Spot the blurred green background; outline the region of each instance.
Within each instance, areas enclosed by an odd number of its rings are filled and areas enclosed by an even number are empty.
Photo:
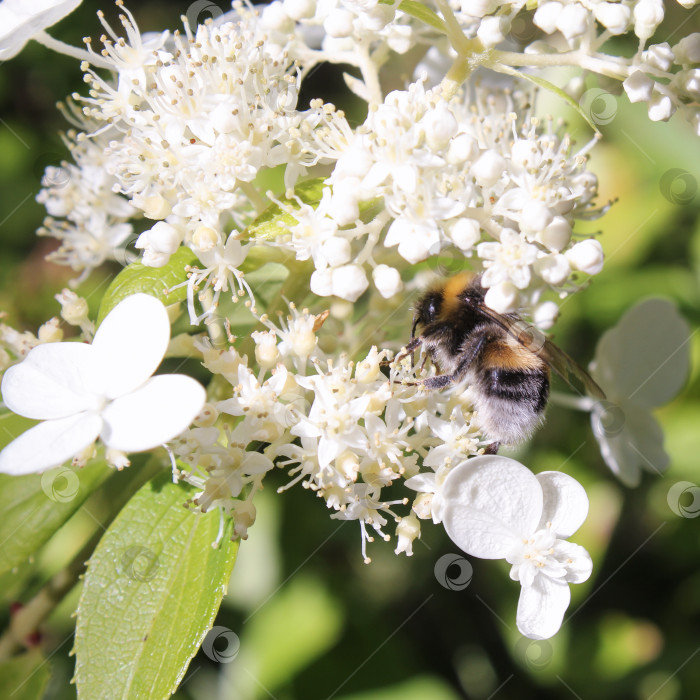
[[[257,502],[259,518],[242,550],[216,625],[235,632],[241,647],[231,663],[217,663],[200,651],[175,697],[181,700],[331,699],[354,700],[589,698],[690,699],[700,697],[700,519],[675,515],[667,501],[668,492],[679,480],[700,484],[700,341],[692,335],[693,368],[685,392],[658,412],[672,465],[662,479],[647,475],[637,490],[620,487],[602,461],[585,415],[562,409],[551,410],[546,426],[517,457],[535,471],[562,468],[584,484],[592,501],[589,519],[574,539],[592,553],[595,573],[587,583],[572,587],[573,601],[559,635],[539,643],[521,638],[514,625],[519,585],[508,578],[506,562],[473,561],[473,580],[463,591],[450,590],[439,584],[433,569],[443,555],[458,552],[441,529],[426,522],[411,559],[394,556],[391,546],[378,541],[370,546],[371,565],[362,564],[358,524],[330,520],[322,502],[300,487],[277,496],[275,490],[289,479],[281,472],[272,474]],[[678,116],[665,125],[648,122],[645,107],[608,95],[604,140],[594,151],[590,167],[600,178],[600,201],[619,200],[604,218],[579,230],[601,231],[608,264],[589,289],[571,299],[554,331],[558,343],[584,364],[592,357],[596,339],[642,297],[663,296],[676,302],[694,332],[700,320],[700,140]],[[53,296],[74,274],[42,261],[51,243],[33,236],[45,213],[34,200],[44,167],[68,156],[57,133],[65,126],[54,102],[84,87],[77,62],[32,43],[16,58],[0,67],[0,306],[12,324],[32,330],[59,311]],[[4,581],[3,623],[13,602],[26,600],[79,549],[94,526],[90,513],[106,508],[108,496],[99,492],[53,539],[37,559]],[[44,697],[59,700],[72,698],[72,617],[80,591],[75,589],[44,625],[42,646],[52,674]],[[146,1],[130,3],[143,31],[178,27],[178,14],[192,12],[204,19],[214,4]],[[75,45],[85,35],[99,36],[98,8],[117,26],[114,6],[91,0],[49,32]],[[343,104],[342,79],[323,68],[306,87],[300,107],[315,95]],[[673,2],[658,36],[676,42],[684,15]],[[566,114],[581,145],[591,136],[575,114]],[[117,267],[96,272],[85,287],[95,290]],[[700,497],[680,504],[697,516]],[[545,109],[561,111],[561,103],[548,99]]]

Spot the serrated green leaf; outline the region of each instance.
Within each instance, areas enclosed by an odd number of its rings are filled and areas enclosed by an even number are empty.
[[[149,482],[134,496],[105,533],[89,562],[79,606],[75,646],[77,695],[85,700],[147,698],[154,700],[169,698],[185,674],[188,665],[212,624],[224,593],[235,561],[238,544],[230,541],[231,523],[227,525],[219,549],[212,548],[219,529],[219,511],[202,515],[183,508],[184,501],[192,497],[193,489],[185,484],[173,484],[168,471]]]
[[[402,0],[399,5],[398,9],[445,34],[447,34],[447,28],[445,23],[436,13],[421,2],[414,0]]]
[[[98,325],[113,308],[126,297],[141,292],[149,294],[157,298],[167,305],[182,301],[186,298],[187,291],[185,286],[173,289],[177,285],[187,280],[186,265],[196,265],[198,260],[194,252],[185,246],[181,246],[171,257],[168,263],[164,266],[159,268],[149,267],[137,262],[131,264],[125,268],[117,275],[108,288],[101,302],[97,321]]]
[[[32,650],[6,661],[0,663],[0,686],[5,697],[14,700],[41,700],[50,677],[50,670],[49,663],[38,650]]]
[[[592,120],[590,116],[581,108],[580,104],[569,95],[565,91],[549,81],[534,75],[514,69],[507,65],[494,63],[489,66],[492,70],[526,80],[536,85],[553,93],[568,103],[589,125],[596,133],[600,134],[598,127]]]
[[[278,237],[282,228],[295,225],[298,223],[294,217],[285,211],[277,204],[272,204],[246,228],[245,233],[250,239],[270,240]],[[294,190],[296,196],[302,202],[315,208],[321,200],[322,194],[327,181],[323,178],[316,178],[299,183]],[[279,201],[290,209],[299,209],[299,204],[296,198],[281,197]]]
[[[61,467],[39,474],[19,476],[0,475],[0,491],[3,495],[0,513],[0,576],[20,564],[47,542],[50,537],[65,523],[87,498],[113,471],[102,462],[77,470]],[[4,446],[36,422],[11,414],[0,415],[0,447]]]

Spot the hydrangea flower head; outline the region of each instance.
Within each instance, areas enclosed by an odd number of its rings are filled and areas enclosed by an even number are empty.
[[[594,405],[591,418],[594,433],[599,442],[604,460],[613,472],[626,485],[632,487],[639,485],[642,469],[659,473],[668,466],[669,457],[663,448],[663,433],[651,410],[668,402],[680,391],[687,379],[690,365],[689,327],[674,305],[661,299],[650,299],[639,304],[627,312],[615,327],[607,331],[599,341],[591,368],[592,374],[605,390],[608,400]]]
[[[461,549],[472,556],[488,559],[506,559],[512,566],[510,577],[522,584],[517,613],[517,626],[522,634],[533,639],[547,639],[558,631],[570,600],[569,583],[581,583],[589,577],[592,569],[591,559],[585,548],[566,541],[582,524],[588,512],[588,500],[584,489],[574,478],[559,472],[545,472],[535,475],[523,465],[509,458],[490,455],[469,459],[456,466],[445,479],[441,489],[442,519],[449,536]]]
[[[22,362],[9,368],[2,378],[2,396],[6,406],[16,414],[43,421],[20,435],[0,453],[0,472],[19,475],[46,471],[81,453],[99,437],[108,448],[125,453],[149,450],[175,437],[189,425],[205,402],[205,391],[200,384],[188,376],[176,374],[152,377],[167,349],[170,333],[167,311],[160,301],[146,294],[135,294],[120,302],[104,319],[90,345],[79,342],[46,343],[33,348]]]

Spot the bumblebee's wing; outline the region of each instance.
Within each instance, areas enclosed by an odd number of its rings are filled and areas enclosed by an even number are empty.
[[[570,356],[549,340],[545,340],[544,345],[538,354],[545,361],[572,387],[575,388],[568,377],[573,376],[583,385],[588,395],[597,399],[605,399],[606,395],[600,387],[593,379],[587,371],[583,368]]]
[[[478,304],[477,308],[480,313],[503,328],[522,345],[540,357],[560,375],[573,389],[578,390],[571,381],[572,377],[580,381],[589,396],[599,399],[605,399],[606,397],[603,391],[587,372],[570,356],[546,338],[542,331],[515,316],[502,315],[483,304]]]

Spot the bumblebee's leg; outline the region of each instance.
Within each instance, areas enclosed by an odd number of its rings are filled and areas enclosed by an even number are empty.
[[[484,454],[489,455],[497,455],[501,443],[499,441],[495,441],[487,446],[484,451]]]
[[[402,360],[410,354],[412,354],[414,350],[422,344],[424,339],[420,337],[413,338],[406,347],[406,351],[397,357],[396,357],[394,361],[398,362]]]
[[[456,375],[437,375],[437,376],[425,378],[417,381],[416,384],[419,384],[430,390],[437,390],[442,389],[452,384],[456,381]]]
[[[475,343],[464,352],[463,356],[456,370],[451,375],[440,375],[424,379],[417,382],[429,389],[442,389],[454,383],[461,381],[478,356],[486,339],[481,335]]]

